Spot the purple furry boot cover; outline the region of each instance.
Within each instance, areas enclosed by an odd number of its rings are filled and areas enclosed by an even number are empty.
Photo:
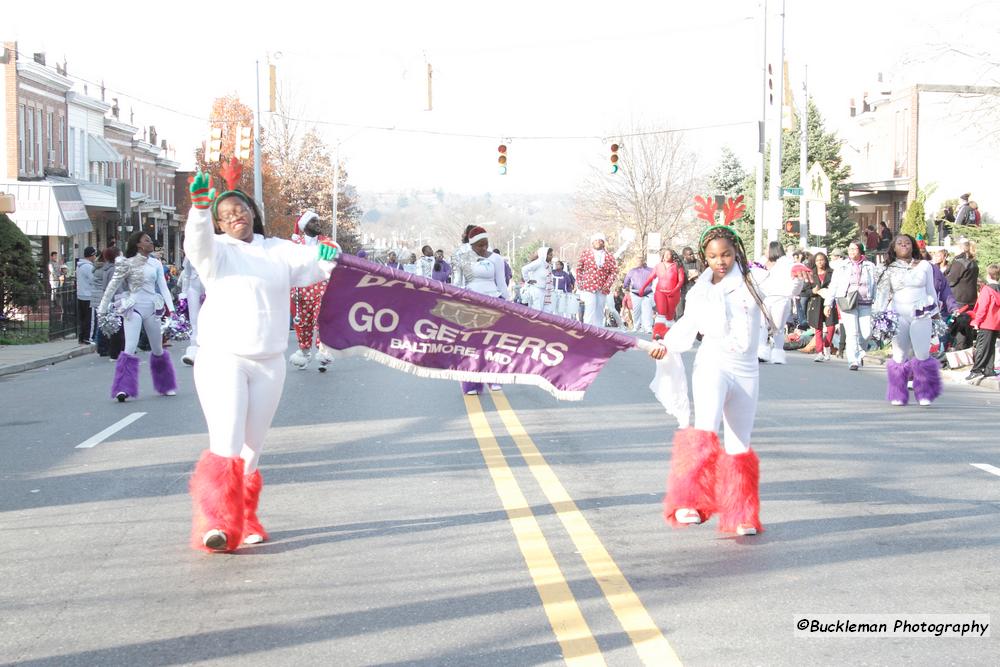
[[[177,386],[173,364],[168,352],[164,349],[162,355],[150,354],[150,366],[153,384],[154,388],[158,394],[165,395],[172,392],[176,392]]]
[[[111,397],[115,398],[120,392],[131,398],[137,398],[139,394],[138,382],[139,374],[139,358],[125,352],[121,352],[116,362],[114,376],[111,388]]]
[[[887,375],[887,385],[886,400],[890,401],[900,401],[904,405],[908,402],[909,394],[907,385],[909,373],[908,362],[897,362],[891,359],[886,363]]]
[[[924,360],[912,359],[910,364],[913,375],[913,390],[915,398],[921,400],[934,401],[942,392],[942,383],[940,371],[940,362],[931,356]]]

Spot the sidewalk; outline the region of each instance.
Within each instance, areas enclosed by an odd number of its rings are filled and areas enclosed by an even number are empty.
[[[0,346],[0,376],[16,373],[37,368],[94,352],[95,347],[86,345],[81,345],[74,338],[60,340],[37,344],[23,345],[6,345]]]

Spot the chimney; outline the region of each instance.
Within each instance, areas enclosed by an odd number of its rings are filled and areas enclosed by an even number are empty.
[[[39,64],[45,66],[46,62],[45,52],[38,52],[33,54],[33,58],[35,62]]]
[[[849,111],[852,118],[856,116],[856,107],[855,98],[850,98]]]
[[[105,101],[105,90],[106,92],[104,80],[102,78],[101,85],[101,98],[100,98],[102,102]]]
[[[118,103],[118,98],[112,98],[113,104],[111,110],[112,115],[117,121],[119,118],[120,109]]]
[[[155,127],[151,125],[149,128],[149,137],[148,142],[154,146],[157,144],[157,133]]]
[[[166,140],[164,139],[162,140],[161,141],[161,147],[165,154],[168,149],[168,145]]]

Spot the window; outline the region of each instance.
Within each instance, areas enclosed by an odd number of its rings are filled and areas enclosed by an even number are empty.
[[[61,166],[68,166],[68,162],[65,150],[65,117],[61,115],[59,117],[59,150],[58,161]]]
[[[47,112],[47,144],[50,152],[54,149],[54,112]]]
[[[43,126],[43,111],[40,109],[35,109],[35,135],[37,160],[35,168],[36,173],[41,172],[44,166],[45,162],[43,151],[43,138],[42,134]]]
[[[22,104],[17,106],[17,120],[18,142],[18,171],[23,173],[26,169],[26,129],[24,121],[25,113],[25,105]]]
[[[25,171],[29,170],[33,171],[34,151],[33,112],[33,108],[27,107],[25,109],[24,118],[27,154],[26,155],[27,164]]]

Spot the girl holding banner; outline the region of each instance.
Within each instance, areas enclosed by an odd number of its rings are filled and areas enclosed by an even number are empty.
[[[665,519],[674,527],[702,523],[717,511],[720,515],[719,530],[744,535],[754,535],[763,530],[759,517],[759,461],[750,444],[758,397],[758,362],[756,356],[762,313],[773,329],[761,295],[751,274],[742,241],[729,225],[713,225],[703,233],[699,247],[702,261],[708,266],[691,289],[684,314],[666,334],[663,342],[666,349],[675,354],[691,350],[699,332],[704,336],[696,356],[693,376],[694,426],[675,431],[664,508]],[[724,450],[717,435],[720,422],[724,425]],[[655,358],[662,358],[666,353],[650,353]]]
[[[288,295],[291,287],[306,286],[328,278],[340,248],[328,239],[315,246],[298,245],[278,238],[265,238],[262,219],[255,201],[235,187],[241,171],[235,158],[222,172],[231,189],[216,198],[209,176],[198,171],[190,187],[193,206],[187,219],[184,250],[211,296],[203,305],[199,316],[198,355],[194,370],[195,384],[208,427],[210,446],[200,457],[189,484],[193,502],[192,547],[209,551],[232,551],[244,543],[258,543],[268,538],[256,515],[263,480],[257,467],[265,436],[281,397],[286,369],[284,357],[288,335]]]
[[[483,227],[471,226],[464,236],[466,241],[456,252],[453,258],[452,284],[458,287],[471,290],[480,294],[510,300],[505,277],[503,260],[501,256],[490,252],[487,232]],[[476,395],[482,393],[483,383],[462,382],[462,392],[468,395]],[[490,388],[499,391],[500,385],[493,384]]]

